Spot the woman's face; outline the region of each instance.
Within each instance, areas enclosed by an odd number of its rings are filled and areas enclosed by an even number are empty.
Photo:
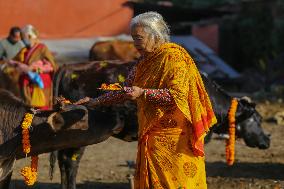
[[[141,55],[144,55],[145,53],[149,53],[153,51],[156,47],[155,41],[151,36],[151,35],[145,32],[144,27],[138,25],[133,28],[132,29],[131,34],[134,41],[134,44],[136,48]]]
[[[36,43],[37,39],[33,39],[29,34],[25,33],[24,32],[22,38],[23,36],[23,42],[24,42],[26,46],[30,46],[31,47]]]

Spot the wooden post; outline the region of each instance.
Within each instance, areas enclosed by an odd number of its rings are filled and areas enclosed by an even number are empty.
[[[130,188],[130,189],[134,189],[134,176],[132,174],[128,174],[130,175],[127,175],[127,178],[129,182]]]

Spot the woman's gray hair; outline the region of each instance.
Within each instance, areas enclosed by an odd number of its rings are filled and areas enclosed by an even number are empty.
[[[29,24],[27,25],[22,28],[22,32],[27,34],[33,39],[37,39],[39,35],[39,33],[36,28],[32,25]]]
[[[169,27],[160,14],[156,12],[151,12],[146,12],[138,15],[131,19],[130,27],[131,31],[134,27],[139,26],[140,26],[144,27],[145,31],[146,32],[151,35],[156,40],[165,42],[169,42],[170,38],[170,32]]]

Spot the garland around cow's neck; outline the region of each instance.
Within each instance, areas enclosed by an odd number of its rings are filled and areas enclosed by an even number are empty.
[[[23,121],[21,126],[22,128],[22,139],[23,151],[26,155],[26,158],[29,153],[30,153],[31,149],[30,141],[29,130],[30,126],[31,126],[34,115],[35,114],[27,113],[26,113]],[[25,183],[29,186],[31,186],[36,182],[37,178],[37,172],[38,160],[38,156],[32,156],[31,159],[31,166],[27,166],[21,169],[21,174],[24,178],[25,179]]]
[[[229,139],[227,139],[226,144],[226,156],[227,164],[231,166],[234,162],[235,148],[235,129],[236,113],[238,104],[238,100],[235,98],[233,98],[231,102],[231,105],[228,113],[229,129]]]

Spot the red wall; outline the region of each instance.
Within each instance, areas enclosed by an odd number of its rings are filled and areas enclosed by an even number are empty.
[[[128,32],[128,27],[130,20],[133,15],[133,11],[129,8],[122,5],[127,0],[1,0],[0,3],[0,37],[6,36],[11,26],[19,26],[21,27],[27,24],[32,24],[39,30],[41,38],[60,38],[81,37],[104,36],[115,35]]]
[[[219,39],[219,28],[217,24],[211,24],[207,25],[203,25],[205,26],[199,25],[195,25],[192,29],[192,35],[196,37],[201,40],[201,41],[207,45],[217,53],[218,53]]]

